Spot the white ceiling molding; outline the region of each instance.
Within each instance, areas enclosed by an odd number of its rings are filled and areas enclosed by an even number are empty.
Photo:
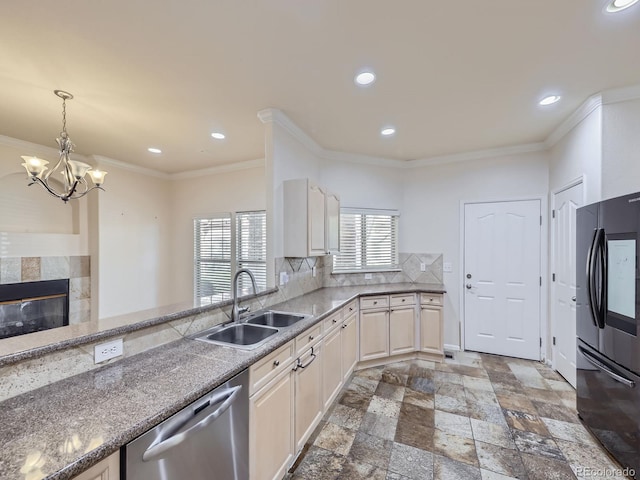
[[[111,165],[118,168],[140,174],[167,180],[171,178],[171,175],[169,174],[140,166],[131,164],[103,156],[97,155],[93,155],[89,157],[93,159],[100,165]]]
[[[554,130],[544,141],[545,148],[551,148],[574,128],[579,124],[595,110],[602,106],[602,94],[597,94],[590,97]]]
[[[339,162],[345,162],[375,166],[394,168],[407,168],[407,161],[384,158],[352,153],[342,152],[330,150],[323,150],[322,154],[318,156],[324,159]]]
[[[616,103],[629,100],[640,99],[640,84],[632,86],[609,90],[602,92],[602,104],[609,104]]]
[[[325,153],[325,149],[322,147],[303,130],[297,125],[282,111],[276,108],[268,108],[258,112],[258,118],[264,123],[268,123],[273,122],[284,128],[288,133],[313,153],[319,157],[323,157]]]
[[[418,168],[428,166],[485,159],[541,151],[548,147],[542,142],[517,145],[466,152],[455,154],[438,156],[421,159],[406,161],[406,168]]]
[[[172,174],[169,175],[172,180],[178,180],[187,179],[211,175],[227,172],[242,170],[260,167],[265,167],[265,158],[252,160],[243,161],[197,170],[188,171]]]

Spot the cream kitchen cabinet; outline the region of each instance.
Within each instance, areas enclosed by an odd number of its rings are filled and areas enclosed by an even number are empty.
[[[416,328],[416,302],[414,294],[407,294],[403,295],[390,295],[390,322],[389,320],[390,355],[409,353],[416,351],[416,338],[415,334]]]
[[[115,453],[106,458],[84,472],[74,478],[73,480],[119,480],[120,476],[120,457],[119,452],[115,452]]]
[[[443,315],[442,308],[443,296],[440,294],[421,294],[420,331],[420,351],[426,353],[434,355],[437,358],[442,358],[444,354],[443,341]]]
[[[344,312],[344,319],[341,327],[342,353],[342,372],[343,380],[346,380],[353,371],[358,361],[358,333],[357,328],[358,324],[357,319],[358,317],[356,303],[353,301],[353,305],[345,307]]]
[[[342,309],[332,315],[324,321],[324,329],[325,333],[323,343],[323,390],[322,394],[324,409],[328,408],[334,400],[342,385],[343,379],[342,354]]]
[[[250,367],[250,398],[249,407],[250,455],[250,480],[269,480],[280,479],[284,476],[296,453],[294,441],[295,385],[294,360],[293,361],[294,344],[292,340]]]
[[[299,357],[293,369],[295,378],[295,419],[294,423],[296,452],[300,451],[322,417],[324,410],[324,404],[322,396],[323,377],[322,360],[322,346],[319,342],[312,346]]]
[[[307,179],[296,179],[283,182],[284,221],[284,257],[302,257],[326,255],[331,251],[339,251],[339,217],[340,205],[338,196],[327,193],[325,189]]]
[[[389,318],[388,297],[372,297],[370,298],[361,298],[360,303],[360,337],[359,360],[364,361],[372,360],[387,357],[389,356]]]

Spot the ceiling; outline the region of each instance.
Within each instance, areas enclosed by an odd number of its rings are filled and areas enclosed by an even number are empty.
[[[543,141],[560,123],[593,93],[613,88],[639,84],[638,49],[640,42],[640,3],[619,14],[603,14],[606,0],[402,0],[164,0],[158,3],[139,0],[59,0],[55,2],[26,1],[4,2],[0,25],[0,134],[54,147],[61,124],[61,101],[51,91],[62,88],[76,95],[67,105],[67,128],[79,154],[99,155],[169,173],[199,169],[264,157],[264,128],[256,112],[269,107],[277,107],[325,149],[403,160],[410,160]],[[352,77],[365,66],[376,70],[377,82],[369,88],[356,88]],[[561,103],[543,109],[536,102],[546,93],[560,93]],[[394,124],[398,133],[386,139],[380,136],[381,127]],[[226,133],[225,141],[211,139],[213,130]],[[163,149],[159,156],[146,152],[149,146]]]

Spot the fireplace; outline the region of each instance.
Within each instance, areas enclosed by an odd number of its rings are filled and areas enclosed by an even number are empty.
[[[59,280],[29,282],[0,285],[0,338],[6,338],[53,328],[69,325],[69,279]]]

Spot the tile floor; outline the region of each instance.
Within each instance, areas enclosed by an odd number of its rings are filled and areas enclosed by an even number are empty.
[[[414,360],[358,371],[339,395],[338,401],[326,415],[310,439],[305,453],[298,460],[286,478],[292,480],[360,479],[387,480],[452,480],[565,479],[597,477],[589,468],[600,469],[600,478],[620,467],[614,464],[580,423],[576,411],[574,390],[563,378],[542,363],[470,352],[461,352],[442,363]],[[610,474],[605,478],[625,478]]]

